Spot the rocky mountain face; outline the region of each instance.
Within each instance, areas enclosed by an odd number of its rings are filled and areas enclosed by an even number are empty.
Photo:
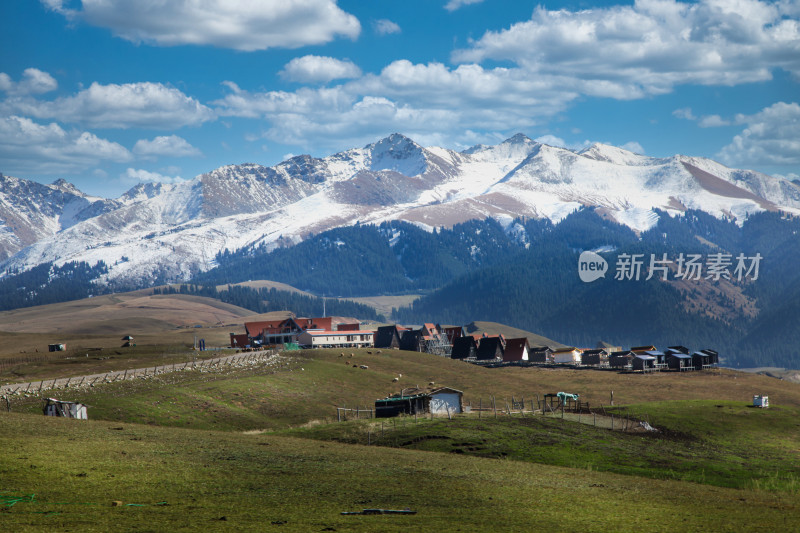
[[[398,133],[371,144],[322,158],[297,156],[272,167],[249,164],[226,166],[176,185],[141,184],[114,200],[89,197],[64,181],[46,185],[0,175],[0,258],[4,269],[26,270],[44,262],[105,261],[110,269],[105,280],[133,284],[184,280],[213,266],[216,252],[256,244],[285,245],[334,227],[402,219],[428,229],[486,217],[508,220],[519,217],[546,218],[556,222],[582,206],[595,206],[602,215],[642,232],[656,223],[655,208],[677,216],[689,209],[699,209],[717,217],[743,221],[749,214],[766,210],[800,214],[800,185],[752,171],[731,169],[708,159],[677,155],[669,158],[648,157],[600,143],[578,152],[539,143],[519,134],[495,146],[479,145],[460,152],[434,147],[425,148]]]

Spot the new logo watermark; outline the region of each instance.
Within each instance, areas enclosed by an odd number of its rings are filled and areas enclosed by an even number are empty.
[[[750,256],[740,253],[734,258],[733,254],[725,253],[714,253],[706,255],[680,253],[676,258],[668,258],[667,254],[650,254],[649,261],[645,259],[645,254],[633,254],[621,253],[616,258],[614,279],[618,281],[629,280],[649,280],[659,275],[661,280],[691,280],[698,281],[702,279],[717,281],[723,279],[731,281],[758,280],[760,264],[763,257],[760,253]],[[609,268],[606,260],[596,252],[585,251],[580,254],[578,265],[578,272],[581,280],[588,283],[605,276]]]
[[[608,269],[608,263],[603,257],[596,253],[591,251],[585,251],[580,254],[579,261],[579,273],[580,279],[584,282],[592,282],[602,277],[604,277]]]

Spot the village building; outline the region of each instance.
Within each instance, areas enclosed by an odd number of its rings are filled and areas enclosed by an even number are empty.
[[[406,414],[410,415],[417,414],[449,415],[463,413],[463,392],[449,387],[442,387],[427,389],[414,388],[404,388],[400,392],[383,399],[375,400],[375,416],[378,418],[398,416],[400,414]]]
[[[648,345],[646,346],[641,346],[631,347],[630,351],[637,355],[645,354],[646,352],[651,351],[657,350],[656,346]]]
[[[375,335],[374,348],[400,349],[401,345],[401,339],[403,334],[407,329],[396,324],[394,325],[384,326],[378,327]]]
[[[547,346],[539,346],[530,348],[529,353],[529,359],[531,362],[548,364],[553,363],[553,350]]]
[[[636,371],[647,372],[655,371],[656,369],[655,365],[656,359],[655,357],[650,355],[644,354],[635,354],[631,363],[632,370]]]
[[[705,350],[701,350],[696,352],[692,353],[691,357],[692,365],[695,370],[703,370],[711,368],[716,365],[712,362],[713,358],[712,354]],[[713,352],[715,354],[717,353]]]
[[[565,347],[553,351],[553,362],[556,364],[581,364],[581,351],[574,347]]]
[[[694,370],[694,366],[692,364],[692,357],[689,355],[676,350],[667,348],[666,353],[666,357],[667,367],[672,370],[681,371],[687,371]]]
[[[654,357],[654,369],[659,370],[667,368],[667,358],[666,353],[658,350],[651,350],[644,353],[648,356]]]
[[[503,361],[528,361],[530,356],[529,352],[530,346],[527,337],[521,337],[523,338],[507,339],[503,356]]]
[[[454,340],[451,353],[451,358],[456,359],[476,359],[478,352],[478,343],[474,336],[468,334],[467,336],[459,337]]]
[[[587,366],[608,366],[609,352],[603,348],[597,348],[599,349],[584,350],[581,357],[581,364]]]
[[[275,345],[297,343],[299,334],[307,329],[313,329],[330,331],[334,329],[332,317],[314,318],[308,318],[296,317],[269,321],[245,322],[246,334],[250,341],[250,346]]]
[[[497,336],[485,336],[481,338],[478,345],[477,360],[482,361],[501,361],[504,359],[505,343],[501,334]]]
[[[369,330],[353,330],[337,331],[308,329],[298,335],[298,342],[302,347],[311,348],[340,348],[344,347],[348,348],[371,347],[374,345],[374,332]]]
[[[230,334],[230,347],[233,348],[239,348],[239,349],[251,347],[249,335],[245,334],[236,334],[232,332]]]
[[[464,326],[454,326],[452,327],[446,327],[442,328],[442,332],[446,335],[451,345],[454,344],[456,339],[468,336],[468,332]]]
[[[622,351],[622,347],[617,345],[612,344],[604,341],[599,341],[595,348],[605,350],[609,354],[616,351]]]
[[[632,368],[632,362],[635,355],[631,350],[621,350],[623,351],[612,352],[609,356],[609,366],[613,368],[622,369],[628,369]]]

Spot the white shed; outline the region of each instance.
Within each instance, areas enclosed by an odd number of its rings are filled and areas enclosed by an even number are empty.
[[[88,419],[87,409],[86,405],[75,402],[62,401],[52,398],[47,398],[43,410],[45,416],[51,416],[81,419]]]
[[[462,399],[463,395],[462,391],[445,387],[432,390],[429,395],[430,397],[429,410],[435,415],[440,414],[444,415],[449,414],[457,414],[462,412]]]

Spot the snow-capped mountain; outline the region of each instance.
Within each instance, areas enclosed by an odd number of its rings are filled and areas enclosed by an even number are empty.
[[[556,222],[580,206],[597,206],[603,214],[637,230],[646,230],[656,222],[655,208],[677,215],[691,208],[741,221],[750,213],[770,209],[800,214],[800,187],[792,182],[751,171],[730,169],[709,159],[681,156],[652,158],[600,143],[578,152],[539,143],[519,134],[495,146],[479,145],[460,152],[436,147],[425,148],[399,133],[374,143],[322,158],[299,155],[272,167],[249,164],[226,166],[182,183],[171,185],[138,185],[114,201],[89,197],[62,180],[50,186],[0,175],[0,258],[5,259],[2,267],[25,270],[43,262],[104,261],[109,265],[109,280],[142,283],[157,280],[186,280],[195,272],[211,268],[216,252],[262,243],[276,247],[337,226],[405,219],[425,227],[446,226],[476,218],[546,217]]]

